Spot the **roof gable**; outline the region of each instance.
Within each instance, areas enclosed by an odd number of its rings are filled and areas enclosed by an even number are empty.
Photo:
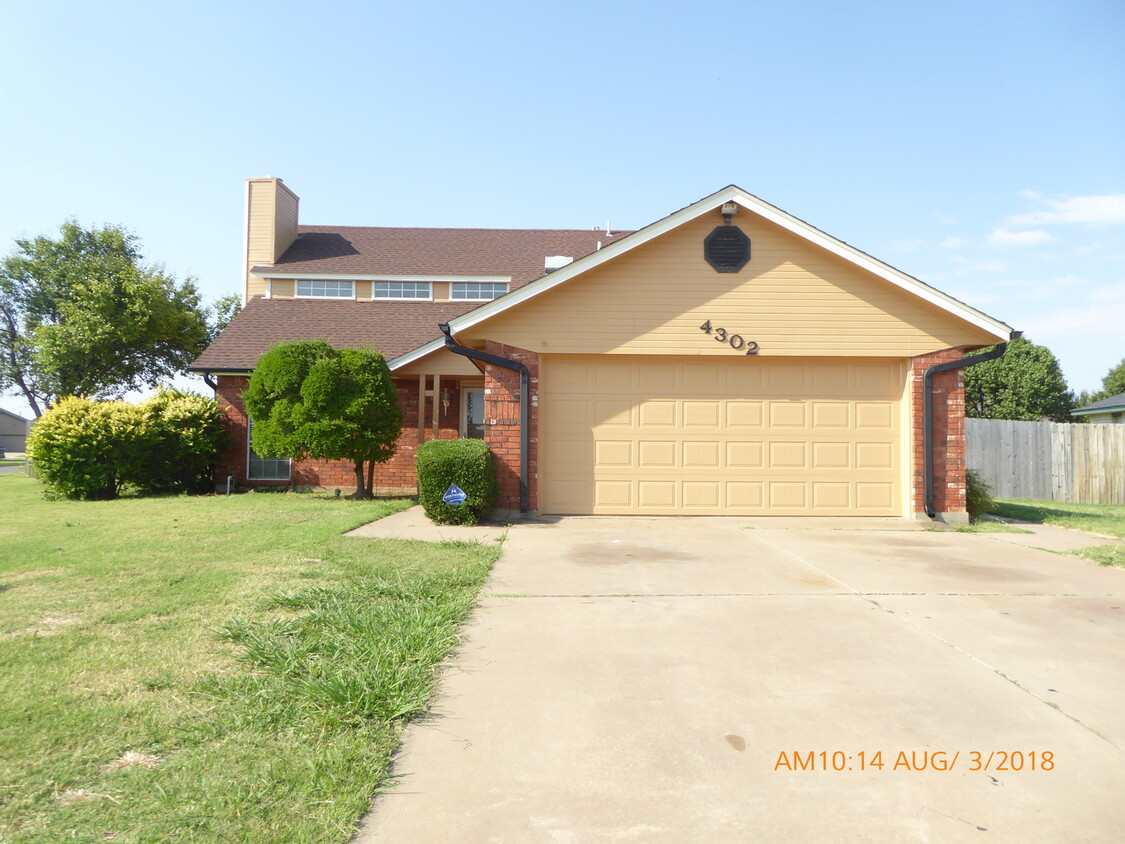
[[[949,344],[983,345],[1008,339],[1011,333],[1009,326],[862,252],[734,186],[730,186],[705,198],[517,290],[451,321],[453,334],[461,334],[514,309],[523,309],[527,303],[613,262],[708,215],[714,215],[716,226],[720,219],[715,212],[728,202],[734,202],[747,213],[740,219],[754,218],[829,254],[865,276],[878,280],[925,303],[932,310],[969,327],[972,338]],[[442,344],[439,339],[392,361],[392,367],[400,366],[431,352]]]

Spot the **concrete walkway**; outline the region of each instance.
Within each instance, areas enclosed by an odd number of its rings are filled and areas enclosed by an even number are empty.
[[[356,537],[410,539],[435,542],[450,541],[493,542],[502,540],[508,531],[507,525],[487,524],[470,526],[452,525],[436,525],[425,516],[423,509],[419,504],[408,509],[355,529],[344,535]]]
[[[378,797],[357,842],[504,842],[1119,841],[1125,815],[1125,572],[1016,544],[1003,535],[924,531],[916,522],[831,520],[817,526],[758,519],[575,518],[512,526],[458,658],[446,673],[432,720],[411,727],[395,767],[401,785]]]

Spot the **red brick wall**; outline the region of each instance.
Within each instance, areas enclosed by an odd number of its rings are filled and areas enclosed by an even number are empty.
[[[965,409],[963,368],[935,375],[932,380],[934,499],[934,509],[937,514],[949,514],[953,520],[960,520],[966,512],[965,468]],[[947,349],[942,351],[914,358],[911,362],[911,374],[913,482],[913,511],[917,514],[925,514],[924,444],[923,435],[923,375],[930,366],[963,358],[961,349]]]
[[[500,494],[497,505],[499,509],[519,510],[520,431],[519,372],[485,363],[485,406],[486,440],[496,460]],[[534,511],[537,507],[537,464],[539,361],[537,353],[489,341],[485,344],[487,353],[518,361],[528,367],[530,392],[529,469],[529,508]]]
[[[216,394],[222,408],[226,411],[229,446],[220,456],[216,470],[216,485],[221,488],[225,487],[227,475],[234,474],[240,485],[326,489],[340,488],[345,494],[355,490],[354,464],[348,461],[306,460],[295,462],[290,481],[247,481],[247,420],[241,396],[248,383],[248,377],[218,376],[219,389]],[[388,462],[377,465],[375,471],[375,490],[377,494],[415,494],[417,489],[414,458],[418,444],[418,379],[395,379],[399,403],[403,410],[403,429],[396,446],[396,453]],[[449,390],[451,399],[447,410],[439,408],[439,439],[459,437],[460,407],[460,383],[451,378],[441,381],[442,392]],[[425,438],[431,439],[433,398],[427,398],[424,410],[426,427]]]

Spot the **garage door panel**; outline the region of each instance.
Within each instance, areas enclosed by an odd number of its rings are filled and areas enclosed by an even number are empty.
[[[627,400],[619,400],[602,399],[594,401],[594,426],[609,426],[632,428],[635,424],[633,417],[634,402]]]
[[[815,442],[811,444],[813,459],[813,469],[846,469],[851,467],[851,458],[852,444],[847,442]]]
[[[631,440],[615,441],[601,440],[594,443],[595,457],[595,468],[632,468],[634,464],[632,451],[634,446]]]
[[[889,430],[894,424],[894,405],[890,402],[856,402],[856,426],[858,430],[871,429]]]
[[[677,458],[678,443],[674,441],[643,441],[638,442],[638,460],[640,468],[649,469],[662,469],[677,467]]]
[[[720,418],[720,402],[716,400],[703,401],[695,400],[684,400],[682,404],[682,413],[683,425],[684,429],[695,428],[715,429],[719,424]]]
[[[899,515],[902,507],[901,401],[906,373],[901,361],[875,362],[858,367],[854,362],[771,360],[742,356],[702,361],[651,357],[575,358],[544,356],[541,360],[539,495],[543,513],[566,513]]]
[[[893,506],[894,502],[894,486],[890,483],[866,482],[856,482],[856,501],[857,509],[868,511],[882,511]]]
[[[765,403],[760,401],[727,400],[726,405],[726,425],[728,429],[734,428],[743,429],[760,429],[764,427],[764,411]]]
[[[775,510],[807,510],[807,484],[803,482],[776,482],[769,482],[769,506]]]
[[[803,469],[807,467],[807,442],[770,442],[769,447],[769,469]]]
[[[763,465],[763,442],[730,441],[726,443],[726,468],[734,470],[743,469],[761,469]]]
[[[770,401],[769,406],[769,421],[771,429],[802,429],[806,428],[807,407],[803,402],[786,400],[784,401]]]
[[[682,485],[683,505],[684,509],[703,508],[709,511],[720,506],[720,481],[685,481]]]
[[[815,510],[837,510],[850,508],[851,486],[848,482],[813,482],[812,487],[812,505]]]
[[[639,408],[639,421],[642,428],[665,427],[675,427],[677,423],[677,400],[651,400],[642,402]]]
[[[627,480],[596,480],[594,484],[594,503],[596,507],[608,507],[628,509],[633,508],[632,493],[632,482]]]
[[[814,401],[810,403],[812,415],[812,425],[815,430],[832,429],[847,429],[850,425],[850,403],[841,401],[833,402]]]
[[[720,444],[716,441],[688,441],[682,443],[682,466],[687,469],[699,468],[716,469],[720,467]]]
[[[672,481],[638,481],[638,497],[639,505],[643,508],[657,508],[673,510],[678,506],[676,482]]]
[[[733,510],[760,510],[763,506],[763,497],[764,483],[749,481],[731,481],[726,484],[726,507]]]
[[[856,466],[860,469],[889,469],[894,467],[894,451],[893,444],[889,442],[861,442],[856,444]]]

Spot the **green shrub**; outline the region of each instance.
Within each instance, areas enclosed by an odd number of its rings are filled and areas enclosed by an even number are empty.
[[[421,445],[416,454],[415,464],[418,480],[420,502],[429,518],[437,524],[475,524],[493,510],[498,494],[498,487],[492,455],[485,442],[475,439],[456,439],[452,440],[432,440]],[[446,504],[442,499],[451,484],[455,484],[466,493],[467,499],[460,505]]]
[[[991,489],[975,470],[966,470],[966,505],[971,522],[977,522],[981,516],[995,508],[995,503],[991,496]]]
[[[224,417],[216,401],[194,393],[162,388],[153,396],[140,404],[150,425],[148,446],[144,454],[137,456],[130,467],[129,478],[141,491],[203,493],[213,490],[213,470],[224,433]]]
[[[150,436],[147,416],[139,406],[121,402],[106,402],[68,396],[60,401],[33,423],[27,442],[27,453],[50,496],[78,499],[99,500],[116,498],[129,478],[129,467],[136,456],[147,451]]]
[[[62,399],[33,424],[27,446],[28,456],[51,497],[91,500],[116,499],[127,484],[142,492],[202,492],[211,488],[211,475],[223,430],[223,419],[216,402],[198,395],[171,390],[163,390],[139,405],[118,401],[100,401],[71,397]]]

